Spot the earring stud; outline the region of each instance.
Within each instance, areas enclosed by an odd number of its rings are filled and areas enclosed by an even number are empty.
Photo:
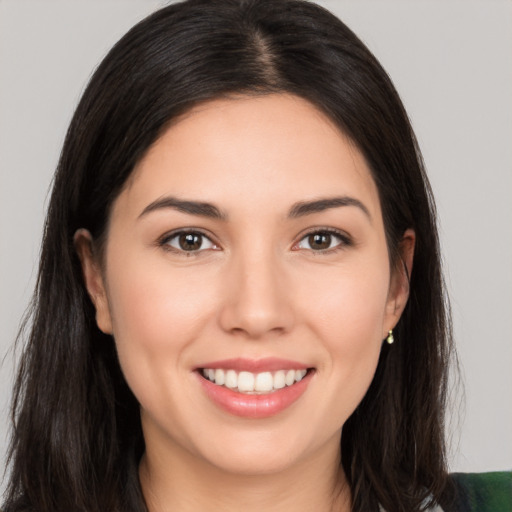
[[[391,345],[394,341],[393,331],[391,330],[389,330],[388,335],[386,339],[387,343]]]

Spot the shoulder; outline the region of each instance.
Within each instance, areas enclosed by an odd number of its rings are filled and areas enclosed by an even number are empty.
[[[454,512],[508,512],[512,511],[512,472],[506,471],[501,472],[479,473],[455,473],[451,475],[451,479],[455,487],[456,494]]]

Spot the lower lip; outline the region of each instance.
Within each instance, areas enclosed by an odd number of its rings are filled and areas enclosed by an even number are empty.
[[[258,419],[273,416],[285,410],[301,397],[305,392],[313,374],[313,372],[309,370],[305,377],[300,381],[290,386],[265,394],[245,394],[234,391],[224,386],[217,385],[202,376],[198,373],[199,380],[208,397],[219,407],[229,413],[241,417]]]

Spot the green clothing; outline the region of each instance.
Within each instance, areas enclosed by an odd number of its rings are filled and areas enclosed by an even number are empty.
[[[492,472],[490,473],[456,473],[452,475],[457,491],[454,507],[447,507],[443,509],[447,512],[490,512],[512,512],[512,472]]]

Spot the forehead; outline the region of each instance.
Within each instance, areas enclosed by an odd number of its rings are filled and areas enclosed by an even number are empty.
[[[209,101],[195,107],[173,123],[152,146],[136,167],[123,194],[134,201],[143,197],[147,201],[166,195],[171,195],[224,203],[227,208],[233,200],[243,198],[247,207],[251,204],[256,208],[261,205],[287,208],[289,203],[338,194],[355,196],[364,201],[371,212],[381,214],[376,186],[364,158],[358,149],[326,115],[306,100],[289,94],[274,94],[264,96],[240,97]]]

